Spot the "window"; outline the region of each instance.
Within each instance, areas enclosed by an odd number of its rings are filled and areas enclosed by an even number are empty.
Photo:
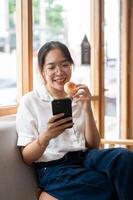
[[[8,0],[10,1],[1,0],[0,3],[0,22],[1,26],[0,37],[0,106],[3,106],[16,105],[17,97],[17,87],[16,89],[17,83],[16,85],[17,80],[17,76],[16,71],[17,71],[16,66],[16,20],[15,22],[16,15],[15,17],[16,11],[16,4],[15,0]]]
[[[105,113],[104,117],[105,123],[105,137],[113,139],[118,139],[120,134],[120,119],[121,109],[120,111],[121,105],[121,93],[120,95],[121,89],[120,90],[121,84],[121,33],[121,18],[120,1],[118,0],[105,0],[104,3],[104,85],[105,91],[104,95],[105,101]]]
[[[132,95],[129,95],[129,92],[132,93],[131,86],[132,74],[131,70],[129,71],[129,66],[131,66],[132,61],[130,53],[132,46],[130,45],[132,40],[130,29],[132,22],[132,10],[131,1],[103,1],[97,1],[93,0],[95,1],[91,1],[92,5],[91,10],[92,12],[91,17],[91,36],[92,48],[91,61],[94,68],[91,75],[92,81],[92,92],[98,97],[98,101],[93,102],[94,111],[100,133],[102,137],[116,138],[120,137],[127,138],[128,134],[130,135],[132,130],[131,126],[132,118],[130,110],[130,103],[132,100]],[[106,64],[107,50],[107,41],[109,46],[111,42],[109,39],[107,40],[108,33],[107,33],[110,28],[114,28],[112,37],[115,37],[115,48],[114,52],[116,52],[117,66],[118,72],[113,74],[110,74]],[[110,91],[114,91],[110,84],[106,85],[105,83],[110,80],[106,78],[108,73],[111,79],[115,78],[115,85],[114,90],[117,90],[116,94],[114,103],[113,107],[115,112],[112,120],[111,120],[109,109],[110,105],[106,98],[109,96]],[[109,18],[106,16],[111,14],[112,16],[113,25],[109,22]],[[110,60],[110,66],[114,65],[114,60]],[[114,10],[117,17],[114,18]],[[108,31],[107,28],[107,22],[108,24]],[[113,27],[115,22],[115,28]],[[128,100],[130,96],[130,101]],[[108,5],[111,3],[111,6]]]

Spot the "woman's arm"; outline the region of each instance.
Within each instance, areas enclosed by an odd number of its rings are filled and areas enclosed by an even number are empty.
[[[32,142],[28,144],[24,147],[21,147],[21,151],[24,162],[28,164],[31,164],[40,158],[46,149],[49,143],[49,139],[46,134],[46,137],[45,134],[46,133],[39,135],[37,139]]]
[[[73,125],[73,123],[69,121],[73,119],[70,117],[65,118],[63,119],[59,119],[65,114],[61,113],[56,115],[55,115],[50,118],[47,126],[47,130],[40,134],[37,138],[37,139],[32,142],[28,144],[24,147],[21,148],[21,152],[22,152],[23,159],[27,164],[31,164],[40,158],[46,149],[51,139],[55,138],[64,132],[65,129]]]
[[[98,148],[99,146],[100,141],[100,137],[97,129],[93,114],[91,106],[91,95],[89,90],[87,86],[82,84],[78,84],[77,87],[77,92],[74,96],[75,100],[81,102],[82,104],[82,109],[84,110],[85,116],[85,132],[86,146],[89,148]]]
[[[96,125],[93,114],[91,106],[91,104],[92,103],[88,102],[88,109],[89,110],[85,111],[85,130],[86,146],[89,148],[98,148],[100,143],[100,138],[98,130],[96,126]]]

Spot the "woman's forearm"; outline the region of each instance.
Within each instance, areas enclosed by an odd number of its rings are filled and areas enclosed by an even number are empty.
[[[96,125],[93,114],[92,110],[91,105],[88,105],[88,109],[86,113],[85,111],[85,132],[86,144],[88,148],[98,148],[100,143],[100,136],[97,128]]]
[[[22,154],[24,162],[28,164],[32,164],[34,162],[39,159],[46,149],[49,143],[49,139],[46,135],[45,137],[45,134],[42,134],[38,136],[38,138],[24,147],[22,147]]]

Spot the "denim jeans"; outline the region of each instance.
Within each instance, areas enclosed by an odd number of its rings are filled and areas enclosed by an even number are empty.
[[[46,163],[41,163],[35,164],[35,169],[37,176],[39,187],[43,190],[47,192],[55,197],[59,200],[121,200],[133,200],[133,153],[123,148],[114,148],[112,149],[107,149],[101,150],[95,149],[91,150],[87,150],[84,152],[80,151],[76,152],[71,152],[67,153],[64,157],[58,160]]]

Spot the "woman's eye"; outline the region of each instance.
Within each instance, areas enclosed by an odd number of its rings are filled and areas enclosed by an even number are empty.
[[[71,64],[66,63],[61,66],[66,67],[67,67]]]
[[[49,70],[54,70],[55,68],[55,66],[52,66],[47,69]]]

